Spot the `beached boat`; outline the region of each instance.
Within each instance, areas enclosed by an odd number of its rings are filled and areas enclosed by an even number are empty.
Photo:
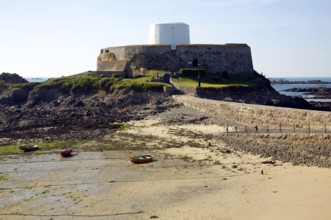
[[[36,145],[25,145],[18,147],[25,152],[28,152],[37,150],[40,148]]]
[[[134,156],[130,157],[131,162],[136,163],[148,163],[153,161],[153,156],[149,155],[137,155],[139,156]]]
[[[67,149],[62,151],[61,150],[60,155],[63,157],[70,157],[73,155],[70,153],[74,152],[70,149]]]

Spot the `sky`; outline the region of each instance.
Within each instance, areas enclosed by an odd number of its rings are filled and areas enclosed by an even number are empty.
[[[128,45],[147,44],[149,25],[158,22],[183,22],[190,25],[191,43],[215,44],[236,43],[246,43],[251,47],[254,69],[268,77],[331,77],[331,0],[178,0],[27,0],[0,0],[0,72],[16,73],[24,77],[56,77],[65,76],[96,69],[96,60],[101,48]]]

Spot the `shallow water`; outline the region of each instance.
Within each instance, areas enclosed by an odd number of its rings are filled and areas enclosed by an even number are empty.
[[[272,84],[272,87],[281,94],[288,96],[295,97],[301,97],[307,100],[307,101],[326,102],[331,102],[331,99],[319,99],[321,98],[315,99],[314,97],[316,96],[311,95],[307,95],[307,93],[305,92],[288,92],[283,90],[286,90],[296,88],[316,88],[320,87],[325,88],[331,88],[331,82],[331,78],[327,77],[323,78],[268,78],[271,80],[277,80],[296,81],[306,81],[319,80],[323,82],[330,82],[329,84]]]

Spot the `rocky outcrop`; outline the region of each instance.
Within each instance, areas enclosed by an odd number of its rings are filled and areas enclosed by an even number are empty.
[[[258,104],[275,106],[296,108],[305,109],[314,109],[314,107],[305,100],[301,98],[293,98],[288,96],[282,95],[275,91],[259,87],[242,87],[233,86],[227,87],[221,89],[213,88],[197,88],[197,95],[202,98],[206,98],[211,99],[228,101],[235,102],[254,104]]]
[[[189,87],[182,84],[176,83],[175,80],[170,80],[170,82],[175,88],[183,93],[197,96],[203,98],[226,101],[235,102],[254,104],[258,104],[275,106],[295,108],[308,109],[317,109],[308,102],[302,98],[295,98],[283,95],[279,93],[271,86],[270,81],[263,76],[255,72],[250,72],[252,73],[242,74],[242,77],[246,77],[247,82],[253,85],[249,86],[231,86],[233,85],[226,86],[226,83],[224,83],[224,87],[219,88],[197,87]]]
[[[146,91],[140,92],[135,92],[129,89],[115,89],[109,86],[90,83],[84,83],[84,77],[73,79],[69,77],[68,79],[56,80],[51,80],[42,84],[36,83],[14,84],[0,83],[0,145],[4,145],[18,143],[39,142],[57,140],[70,140],[75,139],[79,140],[101,136],[114,131],[115,122],[123,122],[134,119],[140,119],[147,116],[164,110],[163,103],[171,99],[171,97],[161,92]],[[80,84],[77,83],[81,80]]]
[[[0,86],[0,104],[5,105],[18,105],[23,103],[27,101],[29,94],[32,89],[32,88],[27,85],[28,86],[16,87],[12,87],[6,86],[2,87],[4,88],[1,92],[1,84]]]
[[[137,120],[166,109],[163,104],[171,99],[171,96],[166,96],[161,93],[150,92],[138,93],[97,94],[89,95],[73,95],[61,93],[55,93],[54,97],[51,92],[43,94],[43,91],[32,91],[28,97],[26,102],[19,104],[11,104],[8,102],[2,105],[0,109],[0,145],[5,145],[17,143],[39,142],[61,140],[82,140],[102,136],[114,131],[114,128],[120,126],[114,122],[125,122],[131,120]]]
[[[10,74],[12,73],[8,73],[2,72],[4,73],[0,74],[0,81],[2,81],[6,83],[18,84],[19,83],[28,83],[28,81],[17,74],[16,73]]]
[[[293,88],[284,90],[284,91],[289,92],[303,92],[307,94],[305,95],[312,95],[316,98],[324,98],[331,99],[331,88],[320,87],[314,88],[310,88],[311,87],[307,88]]]
[[[331,149],[327,146],[331,146],[331,134],[288,134],[284,133],[282,134],[225,134],[224,135],[217,137],[236,150],[248,152],[266,157],[271,157],[276,160],[280,160],[284,162],[290,162],[296,165],[314,166],[331,168]]]

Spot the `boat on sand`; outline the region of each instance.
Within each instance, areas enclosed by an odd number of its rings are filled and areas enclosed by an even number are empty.
[[[28,152],[37,150],[40,148],[36,145],[25,145],[18,147],[25,152]]]
[[[136,163],[148,163],[153,161],[153,156],[149,155],[136,155],[138,156],[134,156],[130,157],[131,162]]]
[[[74,152],[70,149],[65,149],[67,150],[62,150],[60,153],[61,156],[64,157],[70,157],[73,155],[70,153]]]

